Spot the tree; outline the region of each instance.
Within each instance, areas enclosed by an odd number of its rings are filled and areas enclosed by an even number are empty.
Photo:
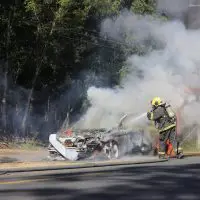
[[[134,13],[139,14],[154,14],[156,10],[156,0],[134,0],[132,4],[131,9]]]
[[[120,73],[126,57],[132,53],[138,53],[138,49],[135,47],[127,49],[127,46],[122,44],[102,38],[99,34],[101,20],[107,17],[117,17],[124,8],[130,9],[139,14],[154,13],[154,6],[153,1],[135,0],[92,0],[43,0],[33,0],[9,1],[3,0],[0,4],[0,28],[2,36],[0,40],[0,59],[3,64],[1,72],[5,81],[3,90],[0,90],[3,102],[3,116],[4,125],[10,123],[6,113],[10,113],[11,119],[13,115],[13,107],[21,108],[22,116],[22,127],[25,127],[29,117],[36,114],[41,116],[46,114],[45,105],[51,95],[51,99],[59,98],[64,88],[69,91],[73,88],[74,80],[79,79],[80,72],[87,71],[104,77],[107,75],[107,81],[103,80],[104,86],[112,86],[120,83]],[[73,99],[74,107],[72,112],[78,112],[85,96],[81,94],[77,101]],[[20,86],[24,90],[20,89],[20,98],[15,98],[15,93],[10,92],[9,88],[14,91]],[[66,114],[68,107],[68,100],[61,110]],[[87,89],[85,85],[82,90]],[[86,84],[83,80],[82,85]],[[27,88],[28,92],[24,92]],[[61,120],[63,118],[60,113]]]

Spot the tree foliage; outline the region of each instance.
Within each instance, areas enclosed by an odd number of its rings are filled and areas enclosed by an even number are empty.
[[[1,33],[0,46],[1,73],[5,80],[11,76],[12,84],[31,90],[25,102],[29,105],[32,103],[35,106],[31,96],[37,95],[37,99],[43,104],[47,102],[49,96],[58,91],[61,86],[65,85],[69,91],[72,86],[73,80],[77,78],[82,71],[89,71],[103,76],[107,75],[109,80],[107,84],[110,86],[119,83],[119,73],[127,52],[126,48],[121,45],[102,39],[99,35],[99,27],[103,18],[117,16],[123,8],[130,9],[135,13],[144,14],[152,14],[155,10],[155,5],[153,0],[86,0],[24,0],[12,1],[2,0],[0,4],[0,29]],[[41,97],[38,93],[43,91],[48,90],[48,95]],[[5,88],[1,93],[3,98],[9,95]],[[9,109],[5,107],[4,112]]]
[[[135,0],[132,4],[131,9],[134,13],[139,14],[153,14],[155,12],[156,2],[155,0]]]

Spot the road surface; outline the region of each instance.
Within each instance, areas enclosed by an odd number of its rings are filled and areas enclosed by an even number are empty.
[[[0,199],[3,200],[81,200],[104,200],[108,199],[119,200],[133,199],[142,200],[155,200],[159,199],[166,200],[184,200],[188,199],[193,200],[200,199],[200,157],[191,157],[180,160],[173,160],[166,162],[132,166],[126,167],[122,166],[114,167],[99,168],[76,170],[64,170],[41,172],[21,173],[0,175]]]

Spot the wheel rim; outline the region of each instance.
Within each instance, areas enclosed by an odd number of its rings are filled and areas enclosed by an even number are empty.
[[[112,158],[117,159],[119,156],[119,149],[117,144],[112,142],[110,142],[104,146],[104,151],[106,155],[109,159],[114,159]]]
[[[112,153],[112,157],[114,158],[118,158],[119,156],[119,150],[117,144],[114,144],[112,147],[111,151]]]

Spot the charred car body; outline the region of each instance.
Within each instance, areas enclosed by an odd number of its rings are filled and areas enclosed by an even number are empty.
[[[124,129],[119,127],[108,130],[106,129],[77,129],[67,130],[63,136],[58,134],[51,134],[49,137],[50,146],[49,144],[49,157],[54,160],[58,159],[62,159],[73,160],[73,161],[87,158],[91,157],[95,153],[102,153],[108,159],[117,159],[124,155],[131,154],[144,154],[144,155],[152,153],[152,143],[149,136],[147,132],[140,130],[141,131],[136,131]]]

